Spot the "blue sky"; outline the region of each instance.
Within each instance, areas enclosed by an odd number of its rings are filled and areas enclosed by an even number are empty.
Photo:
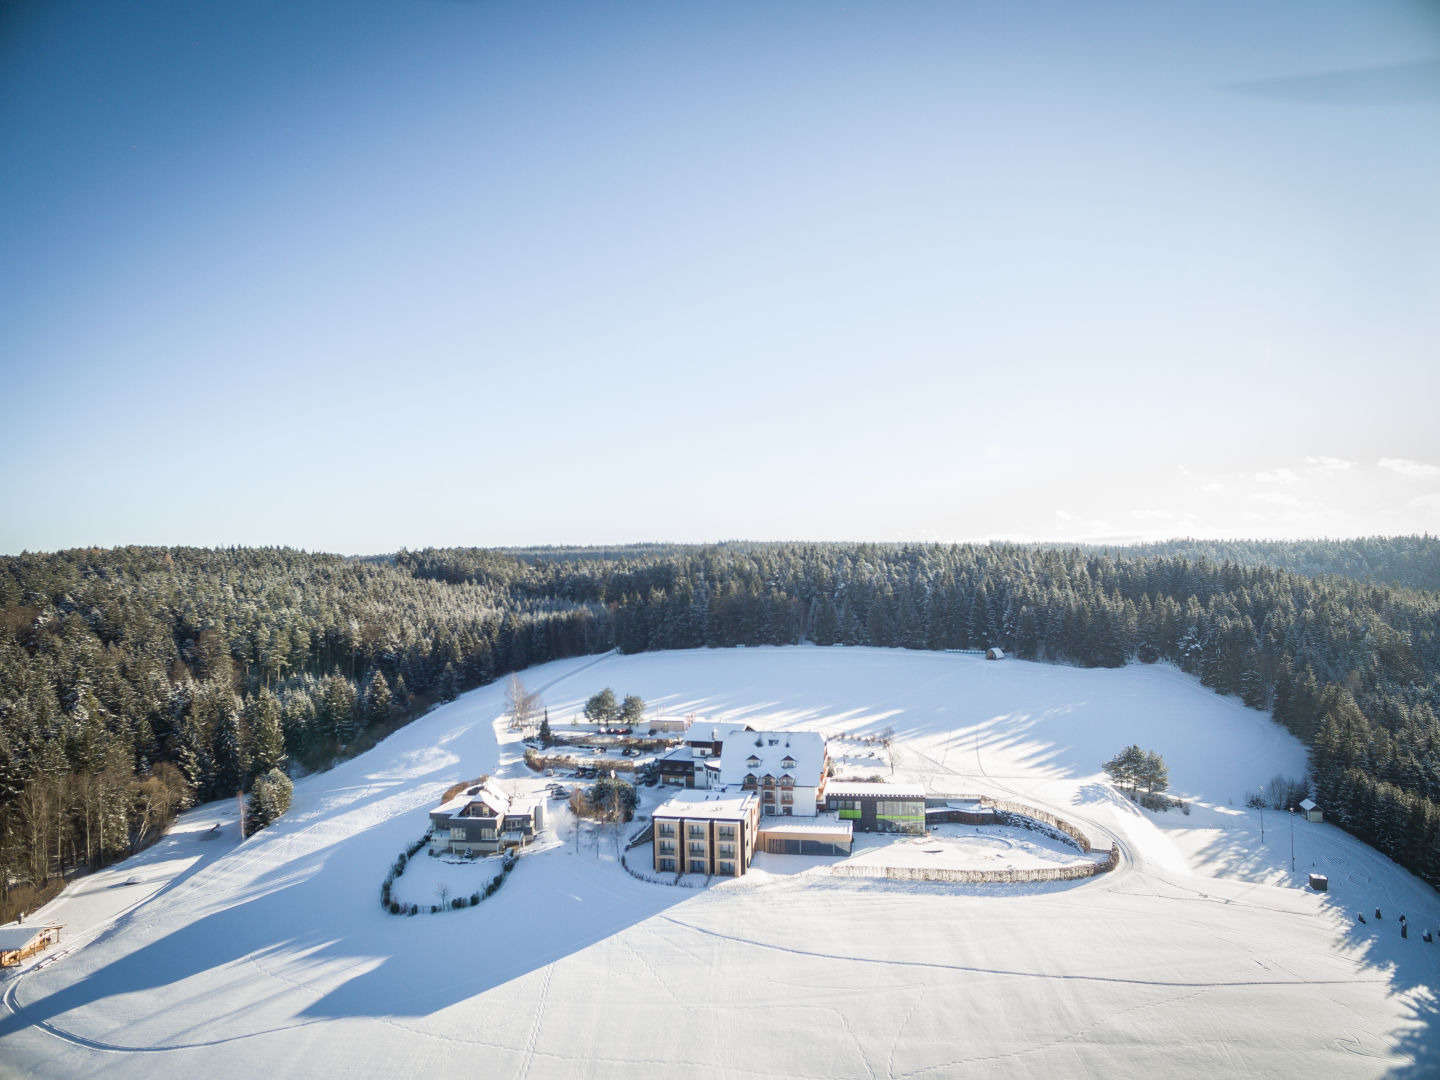
[[[163,1],[57,2],[0,8],[0,387],[3,393],[0,551],[118,543],[280,543],[356,553],[435,544],[608,543],[632,539],[1124,539],[1186,535],[1303,536],[1440,530],[1440,11],[1420,3],[1124,4],[521,4],[416,0],[208,4]]]

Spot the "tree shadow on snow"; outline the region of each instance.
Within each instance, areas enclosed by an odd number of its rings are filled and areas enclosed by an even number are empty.
[[[318,996],[278,1028],[343,1017],[423,1017],[469,999],[603,940],[666,909],[699,895],[701,891],[638,881],[614,862],[565,850],[522,856],[503,888],[474,908],[398,917],[382,910],[377,895],[389,862],[376,859],[376,841],[363,832],[259,875],[233,901],[45,996],[24,1002],[33,980],[18,988],[17,1012],[0,1018],[0,1040],[31,1025],[67,1027],[62,1018],[111,998],[157,990],[232,965],[242,967],[237,978],[257,980],[256,1004],[314,982]],[[214,988],[201,982],[191,996],[158,995],[151,1013],[133,1018],[141,1026],[174,1009],[190,1008]],[[159,1046],[169,1048],[228,1042],[258,1033],[253,1029],[205,1039],[203,1029],[173,1030]],[[127,1049],[80,1036],[73,1041],[99,1049]],[[177,891],[199,869],[197,865],[162,891]],[[192,882],[200,894],[220,883]],[[218,1017],[208,1012],[202,1024],[208,1028]],[[64,977],[63,967],[47,974]],[[213,867],[224,874],[224,860]]]

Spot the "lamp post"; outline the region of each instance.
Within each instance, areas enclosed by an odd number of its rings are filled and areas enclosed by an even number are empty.
[[[1290,828],[1290,850],[1292,875],[1295,871],[1294,836],[1294,807],[1288,808]]]

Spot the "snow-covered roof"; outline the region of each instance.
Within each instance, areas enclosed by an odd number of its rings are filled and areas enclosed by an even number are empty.
[[[912,784],[880,782],[843,781],[832,780],[826,785],[825,794],[846,797],[924,798],[925,792],[922,785]]]
[[[747,731],[747,726],[741,723],[720,723],[708,724],[701,722],[692,725],[687,735],[687,742],[722,742],[732,734]]]
[[[22,949],[29,945],[49,928],[43,924],[27,926],[25,925],[0,927],[0,951],[6,951]]]
[[[737,820],[750,816],[757,797],[752,793],[727,793],[702,789],[687,789],[677,793],[652,811],[652,817],[708,818],[726,820]]]
[[[681,745],[661,755],[657,760],[694,761],[694,754],[692,748],[687,745]]]
[[[491,815],[499,816],[512,811],[512,805],[515,801],[514,797],[501,788],[495,781],[488,779],[481,784],[466,789],[430,812],[434,814],[444,814],[452,816],[460,813],[473,803],[480,802]],[[524,808],[516,807],[513,812],[529,812]]]
[[[798,786],[818,787],[825,759],[825,741],[819,733],[803,731],[739,732],[726,737],[722,745],[721,762],[721,782],[726,785],[740,785],[747,775],[780,777],[791,774]]]
[[[851,821],[840,819],[836,814],[819,814],[813,817],[768,817],[762,819],[758,833],[838,837],[842,836],[848,838],[852,836],[853,826]]]
[[[1299,804],[1300,809],[1307,812],[1317,809],[1318,805],[1315,801],[1309,798],[1302,800]]]

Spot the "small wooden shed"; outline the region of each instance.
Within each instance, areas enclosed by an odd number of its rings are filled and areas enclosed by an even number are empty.
[[[0,927],[0,967],[16,966],[31,956],[48,948],[59,941],[60,924],[34,926],[14,925]]]
[[[1311,822],[1324,822],[1323,812],[1315,802],[1311,798],[1307,798],[1299,804],[1299,809],[1303,812],[1307,820]]]
[[[1002,649],[998,647],[990,647],[985,654],[985,659],[990,660],[1000,660],[1004,659],[1006,655]]]
[[[1309,873],[1309,883],[1311,889],[1317,892],[1324,892],[1328,891],[1328,876],[1323,874],[1315,873]]]

